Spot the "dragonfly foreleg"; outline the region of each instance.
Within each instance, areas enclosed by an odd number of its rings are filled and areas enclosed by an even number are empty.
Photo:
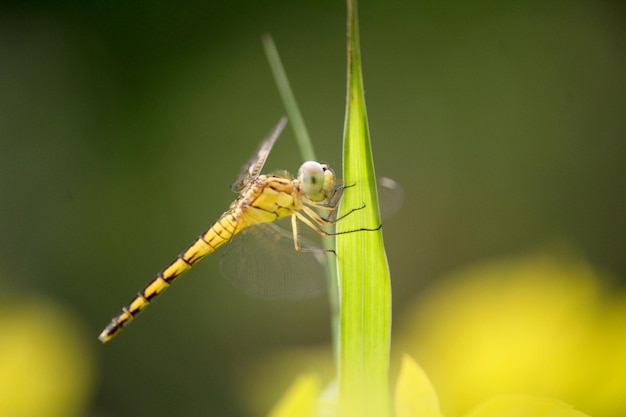
[[[329,211],[329,213],[326,217],[320,216],[312,210],[304,210],[308,216],[321,226],[325,225],[334,224],[356,211],[362,210],[365,206],[365,204],[359,207],[352,209],[343,215],[333,219],[333,217],[336,213],[336,209],[338,208],[338,204],[342,196],[344,189],[352,186],[340,186],[335,188],[331,196],[327,199],[328,203],[323,203],[312,201],[307,201],[307,205],[319,209]]]
[[[310,208],[308,207],[304,207],[300,210],[304,212],[308,216],[316,223],[320,226],[332,225],[345,218],[349,215],[357,211],[364,209],[365,205],[363,204],[362,206],[352,209],[346,213],[336,218],[331,217],[335,212],[331,212],[328,217],[322,216]]]
[[[333,220],[329,220],[321,216],[309,207],[303,207],[300,212],[295,212],[291,215],[294,216],[322,236],[335,236],[343,234],[364,231],[376,231],[382,228],[382,224],[381,224],[375,228],[363,228],[339,232],[328,232],[321,227],[323,226],[333,224],[355,211],[364,208],[364,207],[357,208],[352,210],[338,219]],[[292,225],[295,221],[292,216]]]

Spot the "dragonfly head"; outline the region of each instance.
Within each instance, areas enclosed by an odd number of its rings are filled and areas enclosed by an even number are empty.
[[[300,168],[298,174],[298,180],[300,181],[302,192],[311,200],[319,202],[326,200],[334,189],[335,185],[334,172],[328,165],[319,163],[314,161],[306,161]]]

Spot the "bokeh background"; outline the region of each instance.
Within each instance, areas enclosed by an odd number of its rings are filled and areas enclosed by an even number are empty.
[[[220,278],[218,255],[204,260],[117,339],[103,347],[95,338],[114,313],[231,203],[230,183],[258,143],[284,112],[261,46],[261,34],[273,34],[320,158],[339,168],[345,100],[345,3],[327,1],[143,2],[5,2],[0,7],[0,347],[0,416],[229,416],[262,415],[313,354],[330,359],[329,313],[326,299],[269,302],[248,297]],[[473,307],[498,306],[498,277],[514,276],[531,286],[506,286],[509,295],[527,294],[513,315],[545,305],[580,312],[577,302],[562,307],[574,290],[592,316],[571,316],[535,335],[533,326],[502,325],[502,329],[524,329],[521,339],[555,337],[554,358],[583,340],[594,340],[611,351],[588,351],[550,371],[553,377],[567,368],[581,379],[604,381],[626,366],[620,347],[625,335],[622,291],[626,274],[626,9],[620,1],[552,0],[503,2],[361,1],[360,14],[366,95],[377,173],[399,180],[406,192],[402,210],[383,224],[393,282],[394,348],[409,350],[438,384],[448,415],[460,415],[484,394],[465,400],[453,393],[488,384],[477,381],[489,367],[477,369],[458,391],[445,379],[464,367],[441,367],[480,351],[468,349],[486,319],[499,315],[497,309],[470,326],[453,325],[448,336],[432,335],[463,314],[459,291]],[[289,128],[273,151],[266,168],[296,170],[301,162]],[[623,415],[626,408],[598,409],[582,398],[589,391],[577,384],[563,399],[604,415]],[[286,376],[264,400],[251,400],[282,367]],[[583,322],[587,328],[564,340],[559,332]],[[559,276],[546,294],[538,277]],[[448,288],[454,301],[430,307]],[[559,395],[555,382],[541,387],[540,394]],[[586,379],[571,363],[586,363]],[[619,393],[621,378],[614,377],[611,387]],[[492,333],[484,346],[499,346]],[[606,335],[588,333],[601,326]],[[467,286],[477,274],[478,287]]]

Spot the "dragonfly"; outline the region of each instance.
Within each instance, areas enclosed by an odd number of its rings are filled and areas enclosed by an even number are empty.
[[[239,193],[238,197],[220,217],[168,265],[126,305],[121,310],[99,335],[99,340],[104,343],[110,341],[121,331],[164,290],[206,256],[228,243],[227,251],[222,262],[223,271],[237,286],[237,280],[242,279],[247,275],[256,273],[260,275],[256,285],[244,284],[249,291],[257,295],[272,297],[278,292],[275,286],[292,285],[287,282],[264,285],[262,278],[270,278],[271,269],[263,266],[271,263],[285,269],[282,274],[283,281],[298,280],[305,282],[299,284],[302,291],[316,290],[305,286],[325,285],[324,280],[309,280],[288,269],[289,264],[275,258],[282,255],[266,251],[277,241],[290,240],[296,251],[315,255],[317,260],[311,261],[311,257],[300,257],[296,262],[309,262],[310,268],[324,271],[319,265],[313,266],[310,262],[323,262],[325,249],[317,248],[299,235],[300,222],[322,236],[339,234],[326,231],[324,227],[335,223],[361,207],[349,211],[338,218],[335,212],[345,187],[337,183],[333,170],[326,164],[311,161],[303,162],[295,179],[286,170],[269,175],[262,175],[261,171],[277,139],[288,121],[284,116],[265,138],[231,186],[232,191]],[[274,221],[290,217],[292,234],[274,225]],[[256,241],[255,249],[247,249],[251,246],[243,243]],[[290,274],[297,276],[285,277]]]

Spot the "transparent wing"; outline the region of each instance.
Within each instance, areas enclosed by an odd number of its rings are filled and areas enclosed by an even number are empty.
[[[221,261],[221,269],[226,278],[243,291],[254,296],[264,298],[302,298],[317,295],[323,292],[326,287],[326,280],[325,269],[326,255],[323,251],[307,252],[300,252],[295,250],[292,232],[275,224],[286,223],[281,220],[273,223],[257,225],[245,229],[236,236],[224,249]],[[301,247],[315,248],[320,246],[300,236],[299,241]]]
[[[244,166],[237,178],[231,185],[231,190],[235,192],[239,192],[251,181],[258,177],[264,165],[275,142],[281,133],[287,122],[287,117],[282,117],[274,129],[262,141],[257,151]]]
[[[377,178],[377,182],[380,205],[381,217],[384,219],[388,219],[394,216],[401,210],[404,202],[404,190],[400,183],[393,179],[388,177],[381,176]]]

